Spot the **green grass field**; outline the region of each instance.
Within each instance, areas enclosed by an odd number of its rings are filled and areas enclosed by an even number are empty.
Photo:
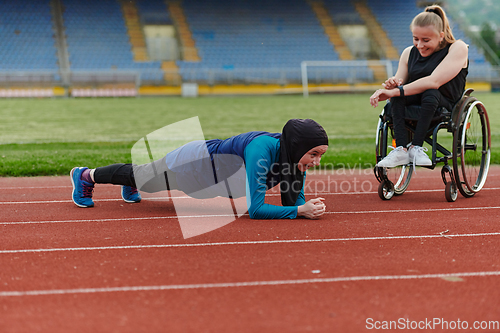
[[[248,131],[257,130],[280,132],[286,121],[291,118],[311,118],[323,125],[330,137],[330,147],[322,162],[335,167],[368,168],[374,165],[374,142],[377,120],[382,107],[372,108],[369,104],[369,94],[335,94],[331,95],[313,95],[306,99],[301,96],[217,97],[206,97],[191,99],[176,97],[154,98],[48,99],[16,99],[0,100],[0,167],[0,176],[66,175],[75,166],[96,167],[120,162],[129,163],[131,159],[130,149],[135,142],[145,135],[164,126],[198,115],[206,139],[224,138]],[[488,93],[474,93],[486,106],[489,114],[492,134],[492,163],[500,164],[500,125],[500,94]]]

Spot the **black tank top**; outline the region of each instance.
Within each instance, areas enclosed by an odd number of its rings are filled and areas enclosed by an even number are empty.
[[[444,48],[434,53],[427,57],[422,57],[415,46],[411,50],[408,61],[408,78],[409,76],[408,84],[423,77],[429,76],[447,55],[451,44],[449,44]],[[467,67],[462,69],[453,79],[443,85],[438,89],[444,97],[446,97],[454,105],[461,97],[465,88],[466,78],[468,71],[468,63]]]

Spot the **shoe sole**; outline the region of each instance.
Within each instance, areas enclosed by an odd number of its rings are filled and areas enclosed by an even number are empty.
[[[389,168],[393,168],[403,166],[410,164],[410,162],[406,162],[408,163],[403,163],[395,165],[386,166],[382,166],[378,164],[377,163],[376,167]]]
[[[129,203],[140,203],[141,201],[142,200],[135,201],[125,200],[122,195],[122,200],[123,198],[124,202]]]
[[[140,203],[142,199],[138,200],[139,201],[126,200],[123,195],[123,191],[121,191],[121,196],[123,200],[127,203]]]
[[[430,161],[430,159],[428,160],[424,163],[415,163],[415,166],[432,166],[432,161]],[[410,163],[414,164],[413,163],[413,159],[410,159]]]
[[[72,169],[70,173],[70,176],[73,188],[72,196],[72,200],[78,207],[85,208],[89,208],[95,206],[93,205],[90,206],[78,204],[74,199],[73,196],[74,193],[76,188],[73,178],[74,171],[79,168],[77,167],[76,167]]]

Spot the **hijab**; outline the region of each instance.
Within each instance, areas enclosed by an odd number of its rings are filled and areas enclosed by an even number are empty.
[[[322,145],[328,145],[328,137],[323,127],[312,119],[292,119],[287,122],[283,128],[280,140],[280,157],[279,161],[281,200],[283,206],[294,206],[302,189],[304,180],[304,173],[298,169],[298,163],[305,153],[315,147]]]

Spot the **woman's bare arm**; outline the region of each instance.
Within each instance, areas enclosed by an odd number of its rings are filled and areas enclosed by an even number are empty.
[[[411,83],[404,85],[404,95],[415,95],[430,89],[437,89],[454,78],[467,64],[468,54],[468,50],[467,46],[463,41],[459,40],[452,44],[447,56],[443,60],[429,76],[417,80]],[[395,97],[400,96],[400,90],[396,87],[389,89],[378,89],[370,98],[370,104],[375,107],[378,106],[378,102],[386,100]]]

